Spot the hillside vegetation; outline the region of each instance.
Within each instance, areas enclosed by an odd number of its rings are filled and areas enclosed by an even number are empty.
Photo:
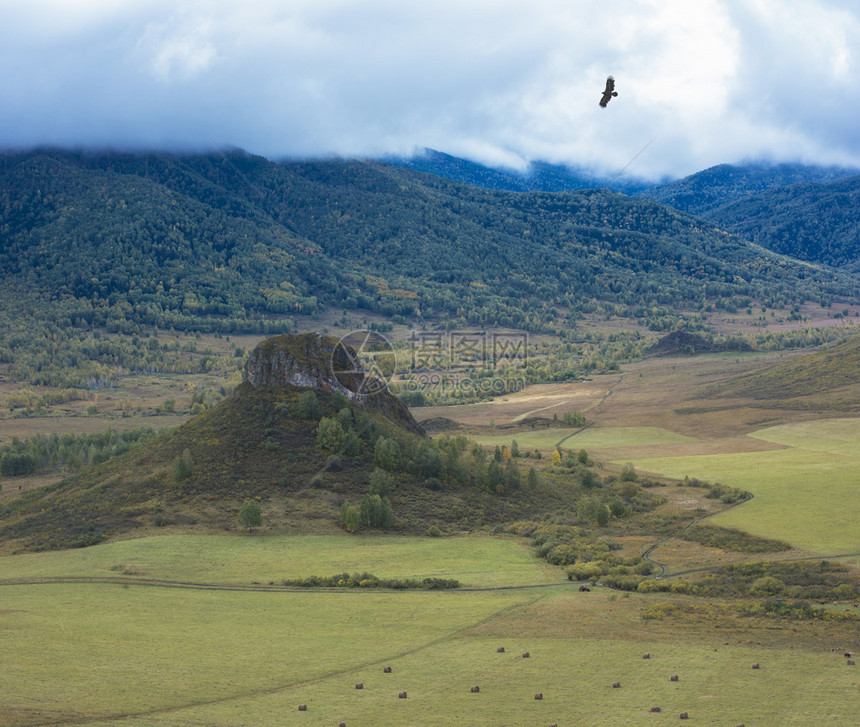
[[[807,261],[837,266],[848,266],[856,272],[860,254],[860,238],[857,231],[860,226],[860,180],[855,169],[808,167],[799,165],[743,166],[719,165],[686,178],[641,194],[688,213],[699,216],[724,229],[777,252]]]
[[[649,321],[681,307],[745,305],[753,298],[770,307],[855,295],[850,282],[761,250],[654,202],[599,190],[559,193],[489,191],[379,163],[336,161],[276,164],[244,153],[199,156],[88,154],[44,150],[0,157],[0,225],[4,238],[0,262],[6,272],[4,310],[13,321],[38,306],[48,326],[107,326],[108,330],[139,334],[155,327],[200,330],[276,332],[291,324],[273,318],[312,314],[327,306],[365,310],[416,321],[439,316],[470,325],[503,325],[541,331],[571,325],[585,312],[608,306],[611,312]]]

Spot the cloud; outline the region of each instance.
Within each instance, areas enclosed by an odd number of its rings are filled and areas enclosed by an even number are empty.
[[[0,33],[0,146],[44,143],[197,149],[232,144],[272,157],[404,153],[427,146],[492,164],[523,167],[532,159],[579,164],[614,173],[640,153],[625,173],[654,176],[687,174],[713,164],[751,157],[860,164],[860,139],[853,120],[860,106],[857,50],[860,46],[860,14],[849,0],[627,0],[431,0],[422,4],[393,0],[189,1],[31,0],[27,3],[0,0],[4,20]],[[616,76],[619,94],[605,110],[596,105],[606,76]]]

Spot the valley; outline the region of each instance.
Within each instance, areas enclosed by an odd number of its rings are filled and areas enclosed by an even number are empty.
[[[605,191],[492,191],[374,161],[273,162],[251,155],[86,154],[44,150],[0,156],[3,286],[0,293],[0,653],[5,654],[0,726],[377,725],[650,724],[683,715],[706,725],[853,725],[858,682],[852,656],[860,649],[860,487],[860,310],[849,247],[833,253],[841,268],[780,255],[659,202]],[[779,179],[828,185],[845,171],[791,169],[745,180],[767,191]],[[656,195],[676,203],[722,170]],[[375,335],[376,348],[346,349],[342,337],[357,331]],[[728,203],[751,191],[734,188],[716,195]]]

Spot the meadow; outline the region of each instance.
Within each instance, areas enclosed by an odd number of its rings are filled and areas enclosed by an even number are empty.
[[[738,452],[678,457],[652,457],[632,460],[638,470],[675,478],[695,477],[746,489],[755,495],[753,500],[714,517],[712,523],[737,528],[762,536],[786,540],[796,546],[823,555],[860,554],[860,534],[857,529],[856,514],[860,509],[860,491],[857,487],[857,474],[860,470],[860,419],[842,418],[793,423],[762,429],[749,436],[788,447],[784,449],[759,452]]]
[[[778,622],[761,631],[748,618],[712,621],[643,619],[643,608],[667,598],[634,593],[623,597],[600,587],[582,594],[571,583],[536,587],[553,581],[550,571],[516,538],[404,539],[342,536],[323,543],[311,538],[275,538],[230,536],[174,538],[170,536],[96,546],[87,550],[11,557],[3,561],[30,574],[104,574],[118,558],[167,576],[242,582],[279,564],[285,572],[306,573],[371,568],[383,577],[416,571],[522,588],[440,592],[311,591],[306,592],[187,589],[108,583],[35,583],[0,586],[0,642],[3,654],[16,656],[5,664],[0,724],[18,727],[45,724],[152,726],[221,725],[391,725],[607,724],[650,725],[657,719],[677,719],[682,710],[703,724],[807,724],[820,719],[832,725],[852,725],[851,699],[856,695],[856,673],[823,643],[856,649],[856,627],[805,623],[802,635]],[[171,554],[181,552],[181,567]]]
[[[557,446],[567,449],[598,449],[612,447],[623,447],[645,445],[670,444],[692,441],[690,437],[657,427],[639,426],[635,427],[622,427],[556,428],[522,432],[513,434],[502,431],[491,434],[474,435],[470,437],[484,446],[509,445],[515,439],[520,450],[528,450],[532,449],[551,450]]]

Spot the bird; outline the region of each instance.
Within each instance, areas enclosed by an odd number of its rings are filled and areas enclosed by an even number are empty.
[[[605,89],[599,103],[600,107],[605,109],[612,97],[618,96],[618,93],[614,90],[615,86],[615,81],[612,75],[607,77]]]

